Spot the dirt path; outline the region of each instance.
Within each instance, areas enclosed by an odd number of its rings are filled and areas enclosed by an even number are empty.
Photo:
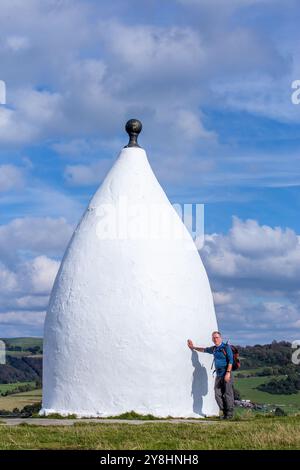
[[[73,423],[83,423],[106,424],[129,424],[136,425],[156,423],[168,423],[177,424],[181,423],[202,424],[212,424],[218,421],[210,421],[202,419],[192,419],[148,420],[134,420],[112,419],[100,419],[102,418],[94,419],[68,419],[34,418],[0,418],[0,425],[16,426],[17,425],[26,423],[26,424],[42,426],[70,426],[75,424]]]

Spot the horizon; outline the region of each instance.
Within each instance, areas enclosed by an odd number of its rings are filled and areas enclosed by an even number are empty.
[[[235,346],[240,347],[252,347],[257,345],[264,346],[269,345],[275,343],[280,343],[287,342],[291,344],[291,342],[286,340],[277,340],[273,339],[272,341],[265,343],[243,344],[235,343]],[[20,339],[39,339],[43,340],[45,338],[42,336],[22,336],[18,337],[0,337],[0,340],[4,341],[7,340],[15,339],[19,340]],[[229,339],[228,342],[229,344],[233,344]],[[222,337],[223,341],[226,341],[226,338],[223,338],[223,335]]]

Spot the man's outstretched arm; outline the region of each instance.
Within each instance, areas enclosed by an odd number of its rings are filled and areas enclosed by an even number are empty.
[[[205,350],[206,348],[201,347],[197,347],[193,344],[192,340],[189,339],[187,342],[188,347],[192,350],[198,351],[201,352],[205,352]]]

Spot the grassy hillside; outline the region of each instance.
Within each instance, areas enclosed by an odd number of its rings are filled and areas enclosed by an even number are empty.
[[[248,399],[256,403],[275,405],[283,408],[287,412],[292,413],[296,412],[300,412],[300,391],[296,394],[286,395],[280,395],[267,393],[256,389],[257,386],[270,380],[270,377],[249,377],[240,379],[234,378],[235,386],[239,391],[242,399]]]
[[[0,383],[6,383],[25,382],[39,380],[41,379],[42,371],[42,357],[39,355],[33,355],[11,356],[7,351],[6,358],[6,364],[0,364]]]
[[[42,347],[43,343],[43,338],[35,337],[21,337],[19,338],[0,338],[7,344],[5,345],[10,345],[14,347],[21,347],[22,349],[26,349],[31,348],[37,346]]]
[[[0,383],[0,394],[7,391],[12,391],[16,389],[19,386],[29,385],[34,386],[35,382],[15,382],[17,383],[3,384]]]
[[[28,351],[18,351],[6,350],[6,355],[8,356],[20,358],[27,356],[31,356],[32,354],[32,352]]]
[[[170,423],[150,423],[136,425],[126,424],[97,423],[93,424],[79,423],[72,426],[56,426],[46,427],[24,424],[16,427],[0,426],[0,449],[114,449],[118,450],[125,449],[166,449],[170,450],[181,449],[187,450],[200,449],[259,449],[300,449],[300,417],[284,417],[282,418],[264,418],[235,422],[217,422],[183,423],[176,424]]]
[[[0,410],[4,410],[11,411],[15,408],[22,409],[24,406],[33,404],[42,401],[42,389],[37,389],[28,392],[24,392],[11,395],[4,397],[0,396]],[[1,385],[2,388],[5,385]]]

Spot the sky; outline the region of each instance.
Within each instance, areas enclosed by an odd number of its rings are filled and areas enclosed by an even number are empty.
[[[127,141],[123,123],[134,116],[144,123],[139,142],[146,150],[153,170],[172,203],[200,203],[205,205],[205,244],[199,251],[208,273],[213,292],[219,327],[225,338],[238,344],[253,344],[300,338],[300,191],[300,106],[292,102],[292,82],[300,79],[300,9],[297,0],[150,0],[144,2],[117,0],[111,2],[91,0],[0,0],[0,78],[6,85],[6,104],[0,105],[0,337],[41,336],[50,293],[62,256],[73,231],[90,199]]]

